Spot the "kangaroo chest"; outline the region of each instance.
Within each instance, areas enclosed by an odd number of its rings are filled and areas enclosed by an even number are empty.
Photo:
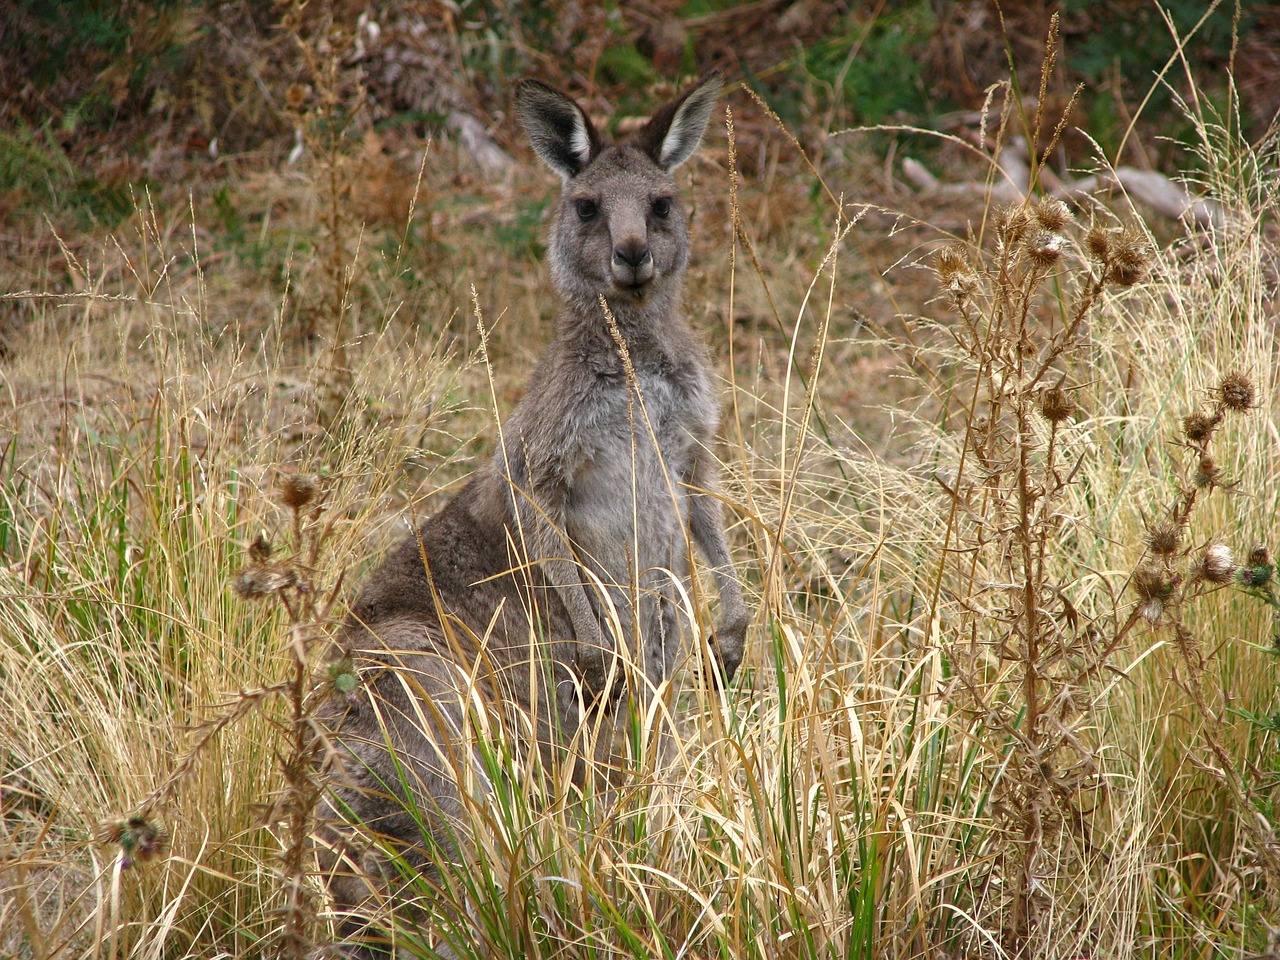
[[[688,492],[685,484],[699,447],[715,435],[716,415],[707,373],[698,366],[637,365],[634,383],[624,375],[600,377],[584,401],[595,429],[585,433],[579,463],[571,481],[567,520],[571,538],[600,571],[618,575],[627,567],[633,574],[659,567],[683,572],[687,568],[685,537]]]

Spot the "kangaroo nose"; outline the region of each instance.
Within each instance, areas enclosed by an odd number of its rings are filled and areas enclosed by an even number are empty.
[[[628,243],[616,246],[613,253],[614,261],[638,269],[652,259],[649,246],[639,243]]]

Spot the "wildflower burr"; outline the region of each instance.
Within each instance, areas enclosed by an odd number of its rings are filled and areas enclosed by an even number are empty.
[[[1142,566],[1134,574],[1131,586],[1141,602],[1139,610],[1141,616],[1154,624],[1163,616],[1167,603],[1172,597],[1179,583],[1179,577],[1170,574],[1159,566],[1150,563]]]
[[[1153,553],[1160,556],[1170,556],[1177,551],[1181,543],[1182,531],[1178,524],[1171,522],[1160,522],[1152,525],[1147,528],[1144,538],[1145,546]]]
[[[248,566],[234,578],[231,585],[233,590],[244,599],[262,599],[294,586],[298,583],[297,573],[287,566],[259,563]]]
[[[1238,412],[1246,411],[1256,406],[1256,390],[1250,379],[1239,373],[1231,373],[1223,378],[1218,387],[1217,394],[1223,406],[1227,409]]]
[[[125,819],[104,825],[99,832],[99,841],[110,844],[118,844],[121,848],[121,866],[126,870],[136,862],[145,862],[154,858],[163,852],[168,842],[168,832],[160,825],[139,813]]]
[[[939,252],[935,260],[935,268],[942,285],[953,298],[960,299],[970,295],[977,288],[977,277],[962,248],[958,244],[944,248]]]
[[[1202,413],[1193,413],[1183,418],[1182,424],[1184,437],[1193,444],[1203,447],[1211,437],[1214,430],[1220,421],[1220,417],[1207,415]]]
[[[300,510],[312,502],[318,494],[320,489],[318,480],[314,476],[303,474],[285,474],[277,483],[280,502],[291,510]]]
[[[1060,199],[1046,198],[1039,201],[1033,209],[1033,217],[1041,228],[1051,233],[1059,233],[1074,220],[1069,207]]]
[[[1111,235],[1106,229],[1099,226],[1093,226],[1086,235],[1085,246],[1089,255],[1094,261],[1104,262],[1109,259],[1111,251]]]
[[[1068,419],[1075,413],[1076,405],[1070,394],[1059,386],[1055,386],[1044,392],[1039,399],[1038,408],[1040,415],[1053,424],[1057,424]]]
[[[1224,584],[1229,583],[1235,578],[1236,572],[1239,567],[1233,556],[1229,547],[1219,542],[1212,542],[1206,548],[1198,566],[1198,574],[1206,581],[1216,584]]]
[[[1126,230],[1111,248],[1110,267],[1107,278],[1112,282],[1122,286],[1132,286],[1145,277],[1149,266],[1149,257],[1145,241],[1140,234]]]

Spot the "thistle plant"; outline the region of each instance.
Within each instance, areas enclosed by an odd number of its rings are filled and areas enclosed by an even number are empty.
[[[286,615],[284,651],[287,666],[283,680],[237,693],[220,706],[214,716],[199,726],[194,744],[165,781],[126,818],[102,826],[98,841],[118,846],[123,869],[161,854],[170,836],[163,820],[174,798],[214,738],[255,711],[263,711],[280,730],[283,747],[277,756],[283,785],[267,804],[263,821],[278,842],[273,956],[300,960],[309,955],[315,944],[314,930],[318,912],[310,862],[310,844],[321,787],[318,762],[326,740],[315,721],[314,708],[330,688],[341,688],[344,677],[330,669],[328,682],[316,681],[315,650],[322,642],[339,585],[322,592],[317,571],[331,526],[324,521],[324,487],[314,476],[288,472],[277,482],[277,501],[288,513],[288,531],[279,545],[261,532],[245,550],[249,561],[232,580],[231,587],[243,600],[277,602]]]
[[[1018,204],[1001,212],[995,226],[995,254],[987,261],[976,251],[949,246],[935,260],[939,282],[960,323],[949,330],[972,377],[955,485],[943,480],[952,503],[947,538],[960,609],[944,644],[954,669],[950,697],[972,719],[970,731],[994,760],[989,787],[998,826],[991,881],[1004,891],[1004,946],[1011,956],[1030,956],[1053,883],[1049,872],[1072,859],[1071,846],[1088,841],[1081,797],[1103,790],[1095,754],[1088,737],[1090,680],[1131,624],[1121,626],[1108,645],[1071,596],[1071,575],[1055,561],[1074,533],[1062,500],[1080,465],[1071,440],[1078,411],[1067,362],[1084,342],[1083,329],[1106,290],[1138,283],[1147,269],[1145,242],[1135,231],[1088,230],[1081,255],[1072,235],[1074,216],[1062,201],[1049,199]],[[1070,302],[1044,294],[1050,281],[1069,292]]]

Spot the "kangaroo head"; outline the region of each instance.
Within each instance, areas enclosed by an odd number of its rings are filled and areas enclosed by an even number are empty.
[[[629,139],[615,146],[602,138],[582,108],[569,97],[535,80],[522,80],[516,91],[516,109],[536,154],[564,180],[551,232],[549,256],[553,280],[564,299],[591,309],[601,294],[623,309],[628,304],[663,300],[677,292],[688,257],[688,224],[672,172],[696,151],[723,85],[719,71],[712,71],[674,100],[662,107]]]

